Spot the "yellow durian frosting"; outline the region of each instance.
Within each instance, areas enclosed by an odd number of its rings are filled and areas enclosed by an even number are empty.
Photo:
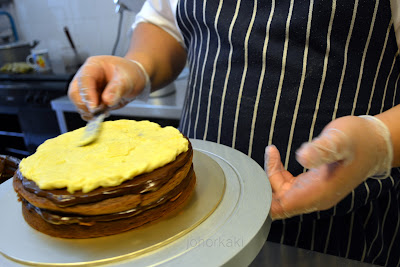
[[[164,127],[150,121],[117,120],[103,122],[101,133],[98,139],[94,143],[81,147],[77,145],[83,134],[84,128],[78,129],[48,140],[38,147],[37,151],[32,155],[22,160],[19,166],[21,174],[28,179],[33,180],[40,188],[45,190],[66,188],[71,193],[81,190],[85,193],[100,187],[116,186],[131,178],[144,173],[150,172],[175,160],[179,154],[188,150],[188,140],[176,129],[170,126]]]

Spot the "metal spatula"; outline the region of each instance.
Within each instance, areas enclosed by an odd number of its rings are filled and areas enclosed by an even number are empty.
[[[78,146],[85,146],[94,142],[98,137],[100,133],[102,123],[107,116],[108,114],[109,108],[101,107],[99,107],[94,113],[94,117],[89,121],[85,127],[83,135],[79,142]]]

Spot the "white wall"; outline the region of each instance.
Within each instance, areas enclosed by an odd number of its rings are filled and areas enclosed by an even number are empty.
[[[56,72],[64,72],[64,64],[69,64],[74,58],[73,53],[65,34],[63,30],[64,26],[67,26],[78,51],[84,59],[88,56],[97,55],[111,54],[114,43],[116,39],[119,15],[115,13],[115,5],[113,0],[14,0],[14,4],[13,11],[18,29],[20,39],[27,41],[39,40],[38,49],[48,49],[51,61]],[[116,55],[123,55],[129,45],[130,27],[143,2],[139,0],[130,0],[137,3],[135,12],[124,12],[124,18],[120,42]]]

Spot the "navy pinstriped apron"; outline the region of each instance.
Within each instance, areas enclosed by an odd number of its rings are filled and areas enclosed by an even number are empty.
[[[239,150],[251,157],[263,167],[265,145],[274,144],[280,150],[283,164],[294,176],[304,171],[294,158],[295,150],[304,142],[318,135],[326,124],[338,117],[348,115],[377,114],[400,103],[400,63],[391,14],[390,0],[301,0],[282,1],[274,0],[180,0],[177,11],[177,20],[185,41],[190,69],[187,95],[180,126],[184,134],[191,138],[204,139],[227,145]],[[390,177],[383,180],[368,179],[334,208],[272,223],[269,240],[353,259],[382,265],[399,266],[400,235],[399,194],[400,170],[395,168]]]

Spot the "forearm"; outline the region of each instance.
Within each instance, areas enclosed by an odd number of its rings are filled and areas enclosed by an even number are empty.
[[[381,121],[385,123],[389,130],[391,135],[391,139],[393,146],[393,161],[392,166],[395,167],[399,167],[400,165],[400,105],[398,105],[394,107],[380,114],[379,114],[375,116],[381,120]]]
[[[170,35],[159,27],[149,23],[140,23],[135,29],[132,35],[130,46],[125,58],[135,60],[141,63],[149,75],[152,86],[152,90],[158,89],[173,81],[179,74],[185,66],[187,55],[185,49]]]

